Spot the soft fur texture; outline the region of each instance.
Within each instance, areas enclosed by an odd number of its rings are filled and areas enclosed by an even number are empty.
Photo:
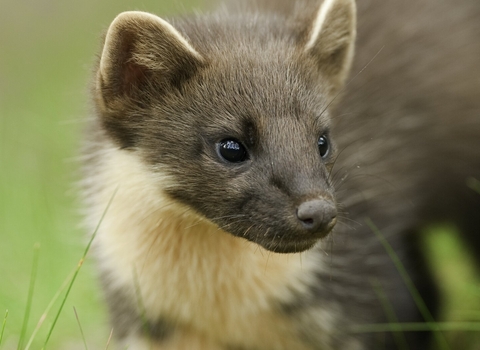
[[[392,336],[351,332],[354,325],[388,322],[378,290],[386,296],[400,322],[424,321],[387,253],[364,220],[371,219],[393,247],[434,315],[437,308],[437,295],[417,245],[418,232],[426,223],[450,220],[456,222],[473,248],[479,251],[480,196],[467,186],[468,179],[480,177],[480,5],[475,1],[428,0],[418,1],[371,0],[356,4],[351,0],[245,1],[230,2],[214,13],[167,21],[138,11],[119,14],[108,30],[92,88],[96,117],[87,132],[84,197],[87,204],[87,223],[93,230],[113,197],[93,244],[119,348],[140,349],[396,349]],[[246,149],[248,156],[237,164],[223,158],[220,147],[223,140],[233,140]],[[410,349],[426,349],[429,334],[416,332],[405,335]],[[321,154],[318,143],[321,138],[329,143],[328,152]],[[305,219],[299,213],[301,208],[312,216]]]

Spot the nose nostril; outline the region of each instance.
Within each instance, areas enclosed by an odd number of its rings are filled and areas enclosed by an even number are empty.
[[[304,202],[299,205],[296,212],[296,216],[304,228],[311,231],[323,230],[329,228],[335,220],[336,216],[336,209],[334,205],[329,201],[321,199],[317,199]]]
[[[312,226],[314,223],[314,219],[308,218],[306,219],[300,219],[302,223],[306,225],[307,226]]]

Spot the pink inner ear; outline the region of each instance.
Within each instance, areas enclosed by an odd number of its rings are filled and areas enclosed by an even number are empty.
[[[124,30],[120,43],[113,54],[117,57],[114,59],[118,62],[119,66],[117,66],[117,91],[123,94],[130,94],[134,89],[140,87],[145,80],[147,73],[147,68],[138,64],[133,60],[132,56],[135,46],[135,42],[137,39],[136,34],[128,29]]]
[[[128,94],[134,89],[140,87],[145,80],[147,76],[147,72],[148,68],[139,65],[132,61],[128,61],[124,63],[123,71],[123,75],[121,84],[122,88],[122,92]]]

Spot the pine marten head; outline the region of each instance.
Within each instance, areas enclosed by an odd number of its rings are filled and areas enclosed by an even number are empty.
[[[171,179],[167,185],[159,182],[159,190],[172,199],[185,205],[231,234],[252,241],[274,252],[298,252],[308,249],[331,231],[336,222],[337,210],[331,174],[337,151],[330,130],[329,106],[342,87],[351,64],[355,31],[355,8],[352,0],[326,0],[307,22],[285,22],[284,18],[258,16],[248,21],[218,19],[221,15],[213,15],[197,23],[195,19],[177,22],[174,26],[153,15],[140,12],[126,12],[117,17],[108,29],[98,68],[94,92],[97,111],[105,133],[122,151],[135,153],[153,174],[160,173]]]

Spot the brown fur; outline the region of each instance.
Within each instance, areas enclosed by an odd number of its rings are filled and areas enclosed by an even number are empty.
[[[154,16],[137,12],[121,14],[109,27],[93,89],[97,117],[90,127],[85,152],[87,156],[85,196],[88,206],[88,224],[95,227],[112,196],[113,200],[96,237],[95,250],[117,340],[130,348],[187,349],[347,349],[396,348],[391,338],[350,332],[352,325],[387,321],[374,281],[379,283],[401,322],[415,322],[423,320],[387,253],[364,222],[367,216],[377,225],[398,254],[434,315],[437,296],[416,243],[417,231],[428,222],[454,220],[479,252],[480,196],[466,186],[467,179],[480,176],[480,35],[480,6],[474,1],[362,1],[356,6],[351,0],[233,2],[211,14],[166,22]],[[227,138],[240,141],[249,154],[241,163],[231,163],[222,158],[218,144]],[[314,219],[326,222],[313,227],[299,217],[299,209],[315,205]],[[425,349],[427,337],[419,332],[407,335],[410,349]],[[326,156],[320,156],[317,141],[323,135],[331,146]],[[346,78],[353,62],[353,73],[354,79]]]

